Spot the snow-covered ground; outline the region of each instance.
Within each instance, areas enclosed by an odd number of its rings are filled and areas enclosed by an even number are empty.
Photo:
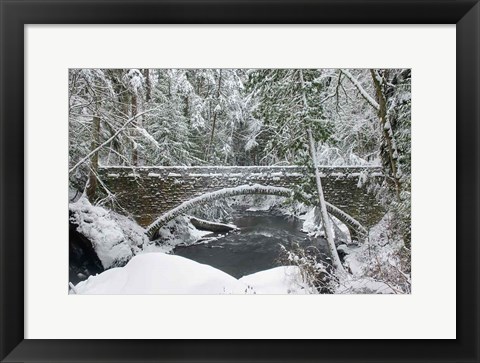
[[[239,281],[245,283],[253,288],[257,294],[316,294],[317,292],[313,289],[304,281],[303,281],[299,267],[295,266],[282,266],[262,271],[240,278]]]
[[[316,290],[303,280],[299,267],[295,266],[282,266],[259,272],[237,279],[213,267],[199,263],[183,257],[156,252],[157,253],[145,253],[135,256],[123,267],[112,268],[96,276],[91,276],[86,280],[79,283],[70,290],[70,294],[216,294],[317,294]],[[387,284],[366,276],[350,275],[338,284],[335,294],[356,294],[360,293],[373,294],[391,294],[397,291]]]
[[[301,276],[297,267],[291,266],[278,267],[270,270],[260,272],[237,279],[215,268],[178,256],[161,253],[145,253],[133,257],[125,267],[113,268],[79,283],[69,292],[73,294],[298,294],[313,293],[306,284],[301,281]]]
[[[376,281],[375,279],[368,277],[348,276],[348,278],[342,281],[335,291],[336,294],[395,294],[396,292],[394,289],[384,282],[380,281]]]

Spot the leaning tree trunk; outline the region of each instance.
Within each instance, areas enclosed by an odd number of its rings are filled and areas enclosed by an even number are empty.
[[[314,141],[310,126],[309,125],[307,130],[311,155],[315,172],[317,191],[319,200],[321,215],[324,225],[328,248],[332,259],[332,263],[337,272],[341,275],[346,275],[346,273],[341,262],[334,242],[334,235],[327,209],[322,186],[316,154],[316,150]],[[308,109],[308,103],[305,91],[305,84],[303,76],[303,71],[299,69],[299,78],[302,88],[302,95],[304,107],[307,112]]]
[[[308,128],[308,133],[310,149],[314,166],[315,172],[316,182],[321,214],[324,225],[328,248],[332,258],[332,263],[337,272],[343,275],[347,274],[346,273],[341,262],[334,242],[333,231],[329,216],[328,214],[322,186],[318,164],[316,156],[316,151],[312,133],[310,128]]]

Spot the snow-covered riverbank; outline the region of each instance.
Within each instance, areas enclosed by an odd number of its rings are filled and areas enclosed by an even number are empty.
[[[70,294],[97,294],[101,295],[134,294],[140,295],[155,294],[280,294],[319,294],[303,278],[300,268],[296,266],[282,266],[259,272],[237,279],[230,275],[213,267],[206,265],[178,256],[158,252],[141,254],[132,258],[128,264],[123,267],[113,268],[95,276],[91,276],[70,289]],[[353,275],[339,283],[336,293],[362,293],[391,294],[396,292],[388,285],[370,278],[360,277]]]
[[[103,266],[106,271],[76,285],[71,293],[88,294],[293,294],[318,293],[316,289],[310,287],[312,282],[303,281],[301,269],[297,266],[263,267],[263,271],[253,273],[249,271],[243,272],[246,276],[228,271],[232,276],[212,266],[196,262],[188,258],[168,255],[178,245],[189,246],[199,242],[208,243],[212,242],[206,238],[211,232],[197,230],[190,222],[188,217],[179,217],[162,228],[160,232],[161,239],[152,242],[146,238],[144,229],[128,218],[98,206],[93,206],[84,198],[80,198],[77,202],[70,204],[71,222],[77,225],[77,230],[89,239]],[[410,291],[410,276],[406,271],[401,255],[403,242],[389,240],[388,230],[391,217],[387,215],[378,225],[371,229],[368,243],[347,246],[343,244],[337,248],[345,255],[343,263],[349,271],[348,278],[341,281],[335,281],[331,288],[331,292],[344,294],[361,293],[404,293]],[[322,234],[314,209],[302,207],[294,213],[284,207],[276,205],[276,200],[269,199],[254,204],[256,208],[290,214],[301,218],[304,232],[314,237]],[[295,261],[284,261],[286,265],[291,264],[296,265]],[[338,229],[339,235],[349,232]],[[87,271],[80,280],[91,274]],[[75,283],[78,278],[70,279]]]
[[[178,256],[161,253],[145,253],[132,258],[125,267],[113,268],[95,276],[91,276],[85,281],[78,283],[69,293],[74,294],[258,294],[297,294],[314,293],[303,281],[298,267],[292,266],[284,266],[257,273],[237,279],[215,268]]]

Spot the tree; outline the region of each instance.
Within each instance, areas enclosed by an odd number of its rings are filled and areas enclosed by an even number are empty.
[[[328,244],[334,267],[341,275],[345,273],[334,244],[333,233],[327,211],[318,167],[314,137],[325,139],[329,136],[329,127],[322,117],[322,108],[320,102],[323,84],[320,70],[299,70],[260,70],[251,74],[250,85],[253,94],[259,98],[257,117],[262,119],[269,132],[270,139],[266,146],[270,152],[276,152],[285,157],[309,168],[315,176],[314,183],[319,204]],[[307,180],[300,193],[311,192],[312,188],[311,180]]]
[[[85,165],[80,174],[73,175],[74,185],[83,180],[83,175],[88,175],[84,190],[87,196],[92,202],[95,200],[97,189],[97,174],[99,163],[99,152],[97,148],[100,143],[101,133],[101,111],[102,105],[106,103],[113,92],[110,81],[106,75],[102,70],[94,69],[75,69],[70,71],[69,76],[70,87],[69,104],[69,116],[71,127],[69,130],[71,143],[75,140],[70,150],[70,163],[75,162],[81,155],[91,151],[89,163]],[[88,146],[88,140],[90,140],[89,149]]]
[[[384,202],[387,206],[391,206],[401,221],[399,225],[406,246],[410,245],[411,216],[410,207],[410,183],[411,143],[410,139],[411,121],[411,71],[407,69],[370,69],[370,86],[366,79],[362,82],[348,70],[341,70],[375,112],[378,126],[379,144],[377,148],[386,174],[390,183],[382,190],[386,192]],[[371,88],[376,96],[371,96],[368,88]]]
[[[311,125],[306,122],[311,156],[312,156],[312,162],[315,174],[316,183],[319,203],[322,219],[324,225],[327,242],[333,264],[338,273],[345,275],[345,271],[342,265],[335,245],[332,226],[330,218],[328,214],[325,201],[317,159],[317,151],[315,147],[314,138],[313,138]],[[299,76],[302,89],[304,108],[308,111],[309,106],[306,94],[306,87],[303,75],[303,71],[299,69]]]
[[[130,117],[135,119],[131,126],[130,136],[132,140],[132,148],[131,163],[134,167],[139,165],[139,158],[138,141],[139,143],[138,131],[142,126],[142,122],[141,117],[136,117],[143,100],[146,80],[140,70],[136,69],[130,69],[124,76],[124,81],[127,86],[127,90],[129,91],[131,104],[130,113]]]
[[[78,190],[84,190],[92,203],[98,199],[99,185],[106,195],[111,196],[100,179],[97,172],[99,165],[106,163],[117,165],[131,165],[135,147],[133,130],[138,128],[140,116],[136,118],[136,114],[144,114],[131,105],[130,93],[134,88],[139,93],[135,78],[139,78],[137,70],[99,69],[74,69],[69,72],[70,93],[69,98],[69,114],[70,152],[69,165],[71,186]],[[142,104],[142,99],[133,102],[136,107]],[[130,117],[133,111],[135,117]],[[108,140],[107,144],[102,140]]]

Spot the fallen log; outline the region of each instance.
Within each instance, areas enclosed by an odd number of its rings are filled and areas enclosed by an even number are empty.
[[[194,227],[195,227],[200,230],[204,230],[221,233],[223,232],[227,232],[238,229],[235,225],[213,222],[201,219],[194,217],[190,217],[190,221]]]

